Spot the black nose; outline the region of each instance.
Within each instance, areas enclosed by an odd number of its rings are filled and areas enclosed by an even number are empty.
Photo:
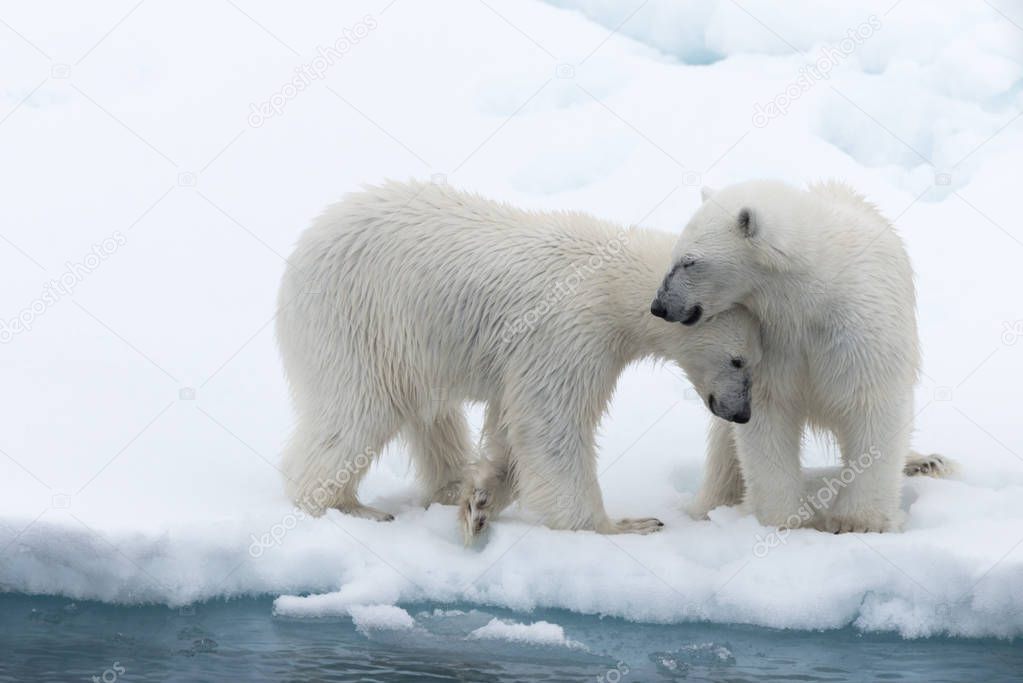
[[[651,304],[650,309],[651,314],[659,318],[666,319],[667,317],[667,310],[659,298],[655,298]]]
[[[751,407],[750,402],[746,402],[737,410],[733,411],[722,405],[718,402],[713,394],[710,394],[708,398],[708,406],[712,414],[723,419],[740,424],[745,424],[749,422],[751,418]]]

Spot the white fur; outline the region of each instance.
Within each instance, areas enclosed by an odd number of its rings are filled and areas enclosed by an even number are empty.
[[[752,317],[740,310],[727,313],[692,330],[650,316],[650,296],[669,263],[674,236],[612,225],[582,214],[526,212],[444,186],[420,183],[391,183],[353,195],[331,207],[300,238],[281,284],[277,334],[298,417],[297,431],[284,453],[283,470],[290,497],[315,515],[328,507],[379,520],[391,516],[360,504],[356,488],[369,462],[398,432],[405,434],[426,501],[453,502],[463,484],[463,521],[471,536],[516,496],[554,528],[645,533],[661,526],[657,519],[612,520],[605,514],[596,472],[595,432],[623,368],[647,356],[678,362],[704,398],[748,395],[749,369],[732,366],[739,357],[752,366],[759,360],[758,331]],[[462,407],[465,401],[487,402],[483,439],[485,459],[472,482],[465,482],[472,452]]]
[[[825,182],[802,191],[777,182],[757,180],[710,193],[683,232],[673,255],[673,267],[657,295],[675,319],[685,320],[701,305],[704,318],[741,303],[762,322],[763,362],[754,370],[752,420],[747,425],[712,425],[706,482],[692,510],[699,514],[720,504],[734,504],[745,493],[746,502],[762,523],[790,527],[810,524],[832,531],[883,531],[897,528],[899,493],[903,468],[912,473],[923,457],[915,454],[906,462],[913,419],[913,389],[919,366],[913,275],[904,246],[888,221],[864,199],[842,184]],[[822,515],[807,516],[806,493],[813,480],[802,477],[799,456],[803,430],[805,425],[835,433],[846,469],[868,461],[841,487]]]

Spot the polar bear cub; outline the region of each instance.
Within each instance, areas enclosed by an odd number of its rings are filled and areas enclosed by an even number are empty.
[[[675,236],[638,229],[625,229],[579,213],[526,212],[442,185],[392,182],[350,196],[328,210],[302,235],[285,271],[280,291],[277,336],[298,419],[282,461],[287,491],[296,504],[316,515],[331,507],[361,517],[389,521],[391,514],[364,505],[357,496],[358,484],[374,457],[399,433],[405,436],[426,502],[462,503],[465,529],[471,536],[515,497],[553,528],[595,530],[602,533],[649,533],[663,525],[654,518],[611,520],[605,512],[597,479],[595,433],[623,368],[644,357],[677,361],[714,414],[737,423],[750,420],[750,373],[760,357],[758,326],[741,308],[723,314],[692,330],[651,318],[648,298],[668,267]],[[485,402],[484,459],[477,471],[463,408],[465,401]]]
[[[738,303],[748,308],[761,322],[764,359],[753,374],[753,420],[732,430],[748,503],[761,523],[792,527],[800,525],[803,490],[799,456],[803,425],[834,431],[845,467],[857,466],[856,475],[840,490],[819,524],[829,531],[884,531],[897,527],[900,483],[913,425],[913,389],[920,366],[912,270],[904,246],[888,221],[871,205],[844,184],[824,183],[802,190],[774,181],[753,181],[709,193],[678,239],[670,268],[657,293],[652,313],[693,326]],[[736,479],[735,449],[711,447],[709,468],[721,480]],[[719,428],[711,440],[727,440]]]

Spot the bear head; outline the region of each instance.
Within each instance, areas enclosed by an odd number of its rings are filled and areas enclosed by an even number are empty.
[[[668,321],[692,325],[748,300],[756,289],[759,281],[770,274],[788,268],[792,226],[800,224],[795,213],[802,202],[801,192],[782,183],[771,181],[752,181],[731,186],[719,191],[703,188],[703,202],[686,226],[673,251],[672,264],[651,305],[651,313]]]
[[[686,330],[675,360],[682,369],[710,411],[720,418],[739,423],[747,423],[751,415],[751,382],[752,372],[761,359],[760,327],[756,318],[740,305],[707,319],[704,324]]]

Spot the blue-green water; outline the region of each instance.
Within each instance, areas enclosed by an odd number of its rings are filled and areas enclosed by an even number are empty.
[[[433,612],[438,607],[449,611],[459,606],[404,605],[418,625],[412,631],[358,631],[349,618],[298,620],[272,616],[270,598],[207,603],[177,610],[158,606],[130,607],[8,594],[0,596],[0,680],[5,681],[272,681],[603,681],[610,683],[671,680],[726,681],[1023,681],[1023,648],[1017,643],[992,640],[931,639],[907,641],[892,635],[861,634],[855,631],[802,632],[707,624],[650,625],[549,610],[520,614],[498,609],[462,606],[463,614]],[[466,634],[494,617],[526,623],[542,620],[562,625],[568,638],[586,645],[585,649],[466,639]]]

